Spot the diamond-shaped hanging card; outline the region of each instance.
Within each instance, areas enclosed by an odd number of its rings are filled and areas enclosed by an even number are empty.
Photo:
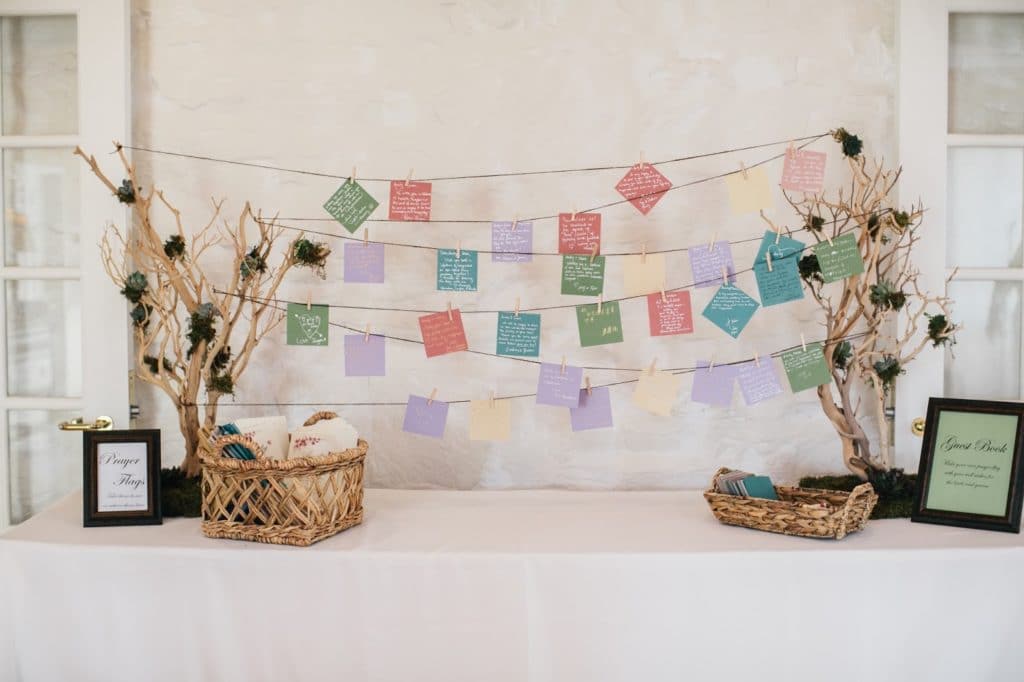
[[[732,337],[737,338],[742,330],[750,320],[759,306],[758,302],[734,285],[729,284],[720,287],[714,296],[704,309],[703,315],[721,329]]]
[[[672,186],[671,182],[652,165],[645,163],[641,163],[633,166],[616,186],[616,190],[638,210],[646,216]]]

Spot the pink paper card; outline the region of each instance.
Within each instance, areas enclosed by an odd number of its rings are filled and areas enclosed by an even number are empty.
[[[559,218],[559,254],[579,254],[592,255],[595,245],[600,250],[601,228],[601,213],[577,213],[574,219],[572,213],[560,213]]]
[[[426,221],[430,219],[431,207],[432,184],[428,182],[407,182],[403,180],[393,180],[390,184],[389,219],[399,221]]]
[[[419,322],[427,358],[467,350],[468,346],[461,316],[460,310],[452,308],[450,320],[448,311],[444,311],[421,316]]]
[[[826,160],[826,153],[799,149],[788,149],[785,155],[781,181],[782,188],[786,190],[815,193],[819,192],[823,188]]]
[[[652,165],[645,163],[634,165],[620,181],[616,186],[616,190],[644,215],[648,214],[651,210],[672,186],[671,182]]]
[[[648,295],[647,300],[649,319],[650,336],[655,336],[685,334],[693,332],[693,324],[690,291],[680,291],[666,292],[663,300],[661,292]]]

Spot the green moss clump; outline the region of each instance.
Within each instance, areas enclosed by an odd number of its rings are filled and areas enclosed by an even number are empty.
[[[877,307],[882,310],[891,310],[898,311],[906,304],[906,296],[901,290],[896,290],[893,284],[886,280],[884,280],[870,286],[870,301]]]
[[[824,218],[817,216],[812,216],[808,215],[805,220],[805,229],[816,232],[820,232],[823,228],[825,222]]]
[[[240,273],[243,279],[247,279],[256,274],[262,274],[266,272],[267,268],[266,260],[259,252],[258,247],[254,247],[246,256],[243,260],[240,266]]]
[[[134,204],[136,199],[135,190],[130,179],[123,179],[121,186],[117,188],[117,197],[120,203]]]
[[[909,518],[913,508],[914,493],[916,486],[916,474],[905,475],[900,471],[898,476],[903,482],[891,491],[883,491],[876,487],[876,491],[879,495],[879,501],[871,515],[871,519],[900,518]],[[804,488],[835,490],[849,492],[865,481],[853,475],[835,475],[829,476],[805,477],[800,480],[798,486]],[[886,472],[879,472],[872,477],[877,479],[879,475],[893,478],[898,477]]]
[[[199,306],[190,316],[187,337],[190,345],[187,351],[187,357],[191,358],[197,347],[203,342],[209,343],[213,341],[216,335],[216,330],[214,320],[216,311],[211,304],[207,303]]]
[[[928,320],[928,337],[932,340],[933,347],[937,347],[941,345],[952,344],[956,344],[955,333],[957,326],[948,321],[944,314],[939,314],[931,315],[926,313],[925,315]]]
[[[148,289],[148,281],[145,275],[139,271],[135,271],[127,277],[120,292],[127,299],[132,303],[138,304]]]
[[[821,272],[820,264],[816,255],[812,253],[804,256],[799,260],[798,265],[799,273],[801,278],[810,285],[815,282],[822,283],[824,282]]]
[[[845,371],[852,356],[852,346],[849,341],[844,340],[836,346],[833,352],[833,363],[836,368]]]
[[[189,478],[177,467],[161,469],[161,500],[162,514],[164,518],[179,517],[185,517],[193,518],[201,516],[201,500],[200,477]]]
[[[179,235],[173,235],[165,241],[163,247],[164,253],[170,260],[182,259],[184,258],[186,245],[184,239]]]
[[[148,328],[152,307],[143,303],[139,303],[134,307],[130,313],[130,317],[134,325],[138,327]]]
[[[901,230],[909,226],[911,221],[910,215],[904,211],[895,211],[891,214],[891,218],[894,225]]]
[[[839,127],[833,134],[833,138],[841,144],[844,157],[854,158],[860,155],[863,147],[863,143],[858,136],[852,134],[845,130],[845,128]]]
[[[149,355],[144,355],[143,361],[152,373],[157,375],[158,371],[158,365],[159,361],[156,357]],[[169,360],[165,356],[162,360],[163,371],[167,373],[173,372],[173,366]]]
[[[210,393],[217,393],[233,395],[234,391],[234,386],[232,378],[226,374],[213,374],[207,382],[207,391]]]
[[[876,375],[882,383],[885,390],[888,391],[893,384],[896,378],[904,372],[897,358],[890,355],[886,355],[882,359],[875,362],[873,368]]]
[[[296,264],[300,266],[312,268],[317,275],[322,279],[326,278],[325,270],[326,260],[331,252],[330,248],[323,242],[313,242],[307,239],[298,239],[294,244],[292,250],[292,257]]]

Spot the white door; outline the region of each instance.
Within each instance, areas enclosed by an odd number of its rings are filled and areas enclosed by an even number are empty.
[[[899,82],[901,183],[900,196],[902,204],[921,199],[927,208],[917,261],[929,289],[938,292],[953,275],[946,291],[956,301],[954,320],[963,324],[958,345],[946,352],[925,352],[914,361],[898,384],[896,424],[897,462],[915,471],[922,441],[910,431],[913,419],[924,416],[928,396],[1018,400],[1024,398],[1024,364],[1022,360],[1024,260],[1024,0],[902,0],[900,7],[900,67]]]
[[[19,522],[82,484],[82,434],[58,430],[58,423],[80,417],[88,424],[101,414],[112,417],[117,428],[128,428],[128,333],[125,302],[103,272],[97,245],[105,225],[112,221],[124,227],[127,211],[103,189],[73,152],[77,144],[97,157],[105,169],[115,170],[116,157],[108,156],[113,140],[128,140],[128,60],[129,12],[127,0],[0,0],[0,180],[2,203],[2,237],[0,241],[0,449],[0,528]]]

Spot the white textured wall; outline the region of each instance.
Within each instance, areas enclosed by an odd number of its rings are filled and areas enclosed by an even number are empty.
[[[138,144],[243,160],[345,173],[355,164],[362,176],[428,175],[630,162],[643,150],[649,160],[811,134],[842,125],[863,135],[873,153],[894,157],[894,4],[891,0],[620,2],[602,0],[399,2],[137,0],[133,3],[134,139]],[[452,406],[444,441],[403,434],[401,408],[342,410],[370,441],[369,484],[402,487],[699,487],[720,464],[768,472],[782,479],[840,468],[838,444],[811,392],[724,411],[691,404],[689,376],[672,418],[652,417],[631,405],[629,388],[612,389],[616,428],[572,434],[566,411],[514,401],[514,438],[506,444],[469,443],[466,407]],[[339,330],[333,328],[330,348],[286,348],[282,333],[259,347],[236,397],[243,401],[390,401],[439,388],[441,399],[533,391],[537,371],[515,362],[461,354],[426,360],[421,347],[389,342],[387,378],[345,378]],[[688,366],[714,349],[719,361],[742,358],[821,336],[810,301],[763,309],[736,342],[700,318],[694,335],[650,339],[644,301],[622,304],[626,343],[581,350],[572,308],[543,316],[542,359],[640,367],[656,356],[662,366]],[[162,186],[194,226],[206,220],[209,196],[226,197],[233,212],[245,201],[285,216],[316,216],[337,184],[329,180],[139,155],[140,174]],[[761,232],[758,219],[731,216],[722,183],[671,192],[646,218],[627,205],[604,211],[604,249],[673,248],[718,237],[738,240]],[[549,213],[616,200],[617,172],[434,185],[434,217],[497,217]],[[292,276],[280,294],[300,300],[312,289],[316,301],[442,307],[449,295],[433,291],[433,252],[388,249],[386,285],[341,284],[341,242],[336,242],[325,284],[303,271]],[[509,307],[518,293],[525,307],[580,300],[558,295],[559,260],[551,257],[526,265],[492,264],[481,256],[480,291],[450,296],[463,309]],[[489,249],[488,226],[373,225],[373,238]],[[418,337],[415,315],[332,311],[333,320]],[[163,427],[168,461],[181,443],[166,400],[142,388],[143,424]],[[764,151],[684,164],[664,171],[677,184],[761,159]],[[470,347],[494,351],[494,316],[467,316]],[[669,255],[669,286],[690,280],[686,255]],[[606,297],[622,293],[621,259],[608,259]],[[549,222],[535,227],[535,248],[556,251],[555,226]],[[830,152],[829,184],[845,178],[833,142],[817,146]],[[222,417],[274,412],[227,404]],[[733,250],[741,269],[754,257],[751,245]],[[702,289],[692,297],[697,314],[713,292]],[[371,184],[370,190],[386,205],[387,186]],[[287,410],[296,423],[311,410]],[[756,295],[751,274],[740,285]],[[616,377],[593,374],[596,384]]]

